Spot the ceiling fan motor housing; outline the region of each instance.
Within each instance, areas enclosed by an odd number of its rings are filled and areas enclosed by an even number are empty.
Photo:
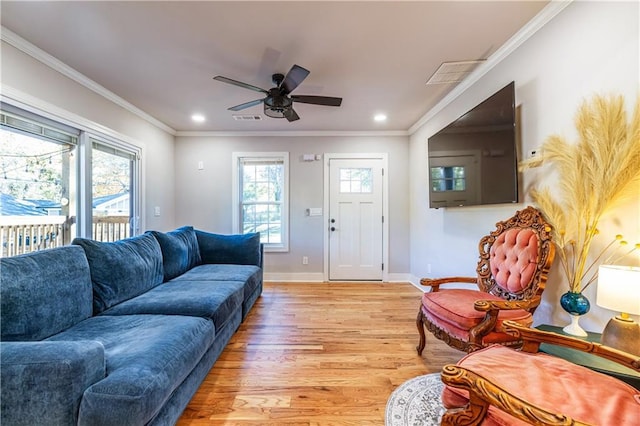
[[[285,77],[283,74],[279,73],[276,73],[272,75],[272,83],[279,87],[283,81]]]

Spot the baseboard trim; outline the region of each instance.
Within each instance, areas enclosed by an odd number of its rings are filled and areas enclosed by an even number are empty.
[[[265,282],[330,282],[324,278],[324,273],[273,273],[265,272],[263,278]],[[410,283],[415,286],[419,280],[410,274],[402,273],[389,273],[387,282],[392,283]]]

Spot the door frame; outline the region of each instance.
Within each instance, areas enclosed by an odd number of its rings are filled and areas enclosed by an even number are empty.
[[[330,190],[329,186],[330,176],[330,160],[335,159],[349,159],[354,160],[363,159],[373,159],[382,161],[383,174],[382,179],[382,212],[384,219],[382,230],[382,262],[384,266],[382,273],[382,282],[388,282],[389,274],[389,235],[388,174],[388,153],[324,153],[324,182],[323,191],[324,195],[323,208],[324,233],[323,234],[323,256],[324,260],[323,269],[323,281],[329,282],[329,200]]]

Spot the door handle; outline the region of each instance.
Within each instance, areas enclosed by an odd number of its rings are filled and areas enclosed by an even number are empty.
[[[330,221],[331,223],[335,223],[335,219],[332,218]]]
[[[331,227],[330,229],[332,232],[336,230],[336,228],[335,227]]]

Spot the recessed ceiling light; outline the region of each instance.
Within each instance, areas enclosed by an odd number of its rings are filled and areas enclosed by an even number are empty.
[[[374,116],[374,120],[377,122],[381,122],[386,121],[387,117],[385,114],[379,113]]]
[[[204,115],[200,114],[193,114],[191,117],[191,119],[195,122],[196,122],[200,123],[205,121],[205,119]]]

